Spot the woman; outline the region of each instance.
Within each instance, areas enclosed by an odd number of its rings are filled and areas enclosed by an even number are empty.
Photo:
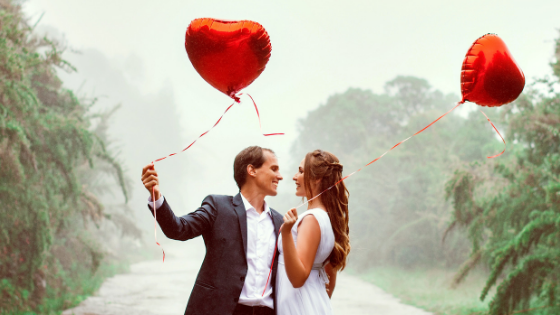
[[[330,298],[333,292],[336,280],[336,272],[345,268],[347,256],[350,250],[348,219],[348,191],[342,181],[330,189],[326,190],[342,178],[342,166],[334,155],[328,152],[320,150],[316,150],[307,154],[300,164],[299,169],[293,178],[296,185],[296,196],[305,197],[309,201],[307,210],[298,218],[296,208],[292,209],[285,215],[278,246],[280,254],[277,281],[277,302],[276,306],[278,315],[292,315],[331,314]]]

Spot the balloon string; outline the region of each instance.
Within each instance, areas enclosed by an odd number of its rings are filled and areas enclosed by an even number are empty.
[[[344,177],[331,186],[312,198],[304,202],[300,205],[296,207],[296,209],[301,207],[306,204],[323,194],[325,192],[331,189],[341,182],[359,172],[364,168],[372,164],[380,159],[389,152],[408,140],[413,137],[421,133],[462,104],[466,101],[463,99],[454,107],[426,126],[411,136],[403,140],[396,144],[380,156],[370,162],[361,168]],[[273,265],[274,261],[274,255],[273,258],[269,274],[272,272]],[[265,287],[265,291],[268,284],[268,278]],[[278,245],[278,239],[276,242],[276,248]],[[264,296],[264,290],[263,293]]]
[[[167,156],[152,161],[152,165],[167,158],[183,152],[190,148],[196,141],[205,135],[219,123],[223,117],[230,109],[235,103],[239,103],[239,99],[237,98],[234,103],[227,107],[225,111],[211,128],[203,133],[198,137],[190,144],[185,148],[179,152],[170,154]],[[156,244],[162,248],[163,256],[163,262],[165,259],[165,253],[163,248],[157,240],[157,229],[156,206],[156,202],[154,189],[152,186],[152,200],[154,203],[154,236]]]
[[[237,100],[229,106],[228,106],[224,112],[212,127],[203,133],[198,137],[190,144],[185,148],[179,152],[170,154],[169,155],[155,160],[154,162],[158,162],[163,160],[167,158],[183,152],[190,148],[196,141],[208,133],[215,127],[216,127],[223,117],[230,109],[235,103],[239,103],[239,102],[238,98]]]
[[[182,152],[186,151],[188,149],[199,139],[208,133],[215,127],[217,126],[223,117],[230,109],[236,103],[240,103],[240,101],[239,97],[235,96],[234,98],[235,102],[228,106],[224,112],[212,127],[203,133],[190,144],[185,148],[179,152],[170,154],[169,155],[155,160],[154,162],[158,162]],[[253,103],[258,117],[259,122],[259,126],[262,134],[265,136],[280,135],[284,135],[284,133],[272,133],[266,134],[262,133],[262,127],[259,110],[252,96],[247,93],[248,97],[249,96]],[[238,94],[241,95],[243,94]]]
[[[341,182],[359,172],[364,168],[374,163],[380,159],[388,153],[403,143],[407,141],[413,137],[421,133],[434,124],[442,118],[451,112],[459,106],[464,103],[463,99],[462,101],[457,103],[457,105],[423,128],[411,136],[399,142],[392,147],[381,155],[365,165],[361,168],[344,177],[331,186],[312,198],[304,202],[300,205],[296,207],[296,209],[301,207],[306,204],[323,194],[325,192],[331,189]]]
[[[272,259],[271,266],[264,289],[262,295],[263,297],[266,290],[268,283],[269,282],[272,271],[275,258],[275,256],[278,246],[278,240],[277,240],[275,245],[275,249],[274,250]],[[279,236],[281,231],[279,229],[278,236]]]
[[[165,260],[165,253],[163,248],[157,240],[157,226],[156,224],[157,220],[156,207],[155,190],[155,186],[156,185],[152,186],[152,199],[154,206],[153,205],[154,215],[154,236],[156,244],[162,249],[163,257],[163,263]]]
[[[231,97],[234,99],[234,103],[228,106],[224,112],[212,127],[203,133],[185,148],[179,152],[170,154],[167,156],[152,161],[152,166],[156,162],[162,161],[167,158],[178,154],[183,152],[187,150],[192,146],[193,146],[196,141],[210,132],[213,128],[217,126],[222,119],[225,114],[232,108],[235,103],[240,103],[240,98],[235,95]],[[154,203],[154,234],[155,240],[157,245],[161,247],[160,243],[157,240],[157,234],[156,236],[157,226],[156,214],[155,203],[155,193],[152,187],[152,199]],[[261,133],[265,136],[280,135],[284,135],[284,133],[274,133],[266,134],[262,133],[262,128],[259,111],[257,106],[255,102],[251,96],[247,94],[251,99],[253,103],[258,117]],[[165,258],[165,253],[162,247],[163,255],[163,261]]]
[[[501,153],[491,156],[486,157],[488,158],[493,158],[497,157],[501,155],[505,152],[506,148],[506,143],[504,139],[495,126],[491,121],[487,115],[480,109],[478,110],[485,116],[488,121],[492,126],[496,132],[500,137],[502,140],[504,144],[504,149]]]
[[[247,93],[247,94],[251,99],[253,103],[258,117],[260,130],[263,135],[265,136],[280,135],[284,135],[284,133],[273,133],[265,134],[262,132],[262,128],[260,116],[257,105],[252,97],[252,96]]]

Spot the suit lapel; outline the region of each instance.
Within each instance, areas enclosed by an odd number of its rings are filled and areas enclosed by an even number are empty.
[[[241,197],[240,193],[233,198],[233,205],[238,217],[240,229],[243,241],[244,250],[245,252],[245,257],[247,254],[247,219],[246,210],[242,200]]]
[[[271,213],[274,215],[272,216],[275,230],[275,234],[278,239],[280,227],[282,226],[283,222],[283,217],[276,211],[272,209],[271,208]]]

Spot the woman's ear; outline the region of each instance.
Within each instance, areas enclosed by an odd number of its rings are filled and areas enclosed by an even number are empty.
[[[318,194],[322,191],[318,191],[320,190],[320,186],[321,182],[322,179],[318,179],[314,181],[313,184],[314,188],[313,186],[312,189],[315,190],[316,194]]]

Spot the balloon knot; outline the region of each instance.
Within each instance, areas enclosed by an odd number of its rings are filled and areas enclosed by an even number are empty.
[[[229,96],[237,103],[240,103],[240,96],[243,94],[241,93],[237,93],[237,96],[235,91],[230,91],[226,94]]]

